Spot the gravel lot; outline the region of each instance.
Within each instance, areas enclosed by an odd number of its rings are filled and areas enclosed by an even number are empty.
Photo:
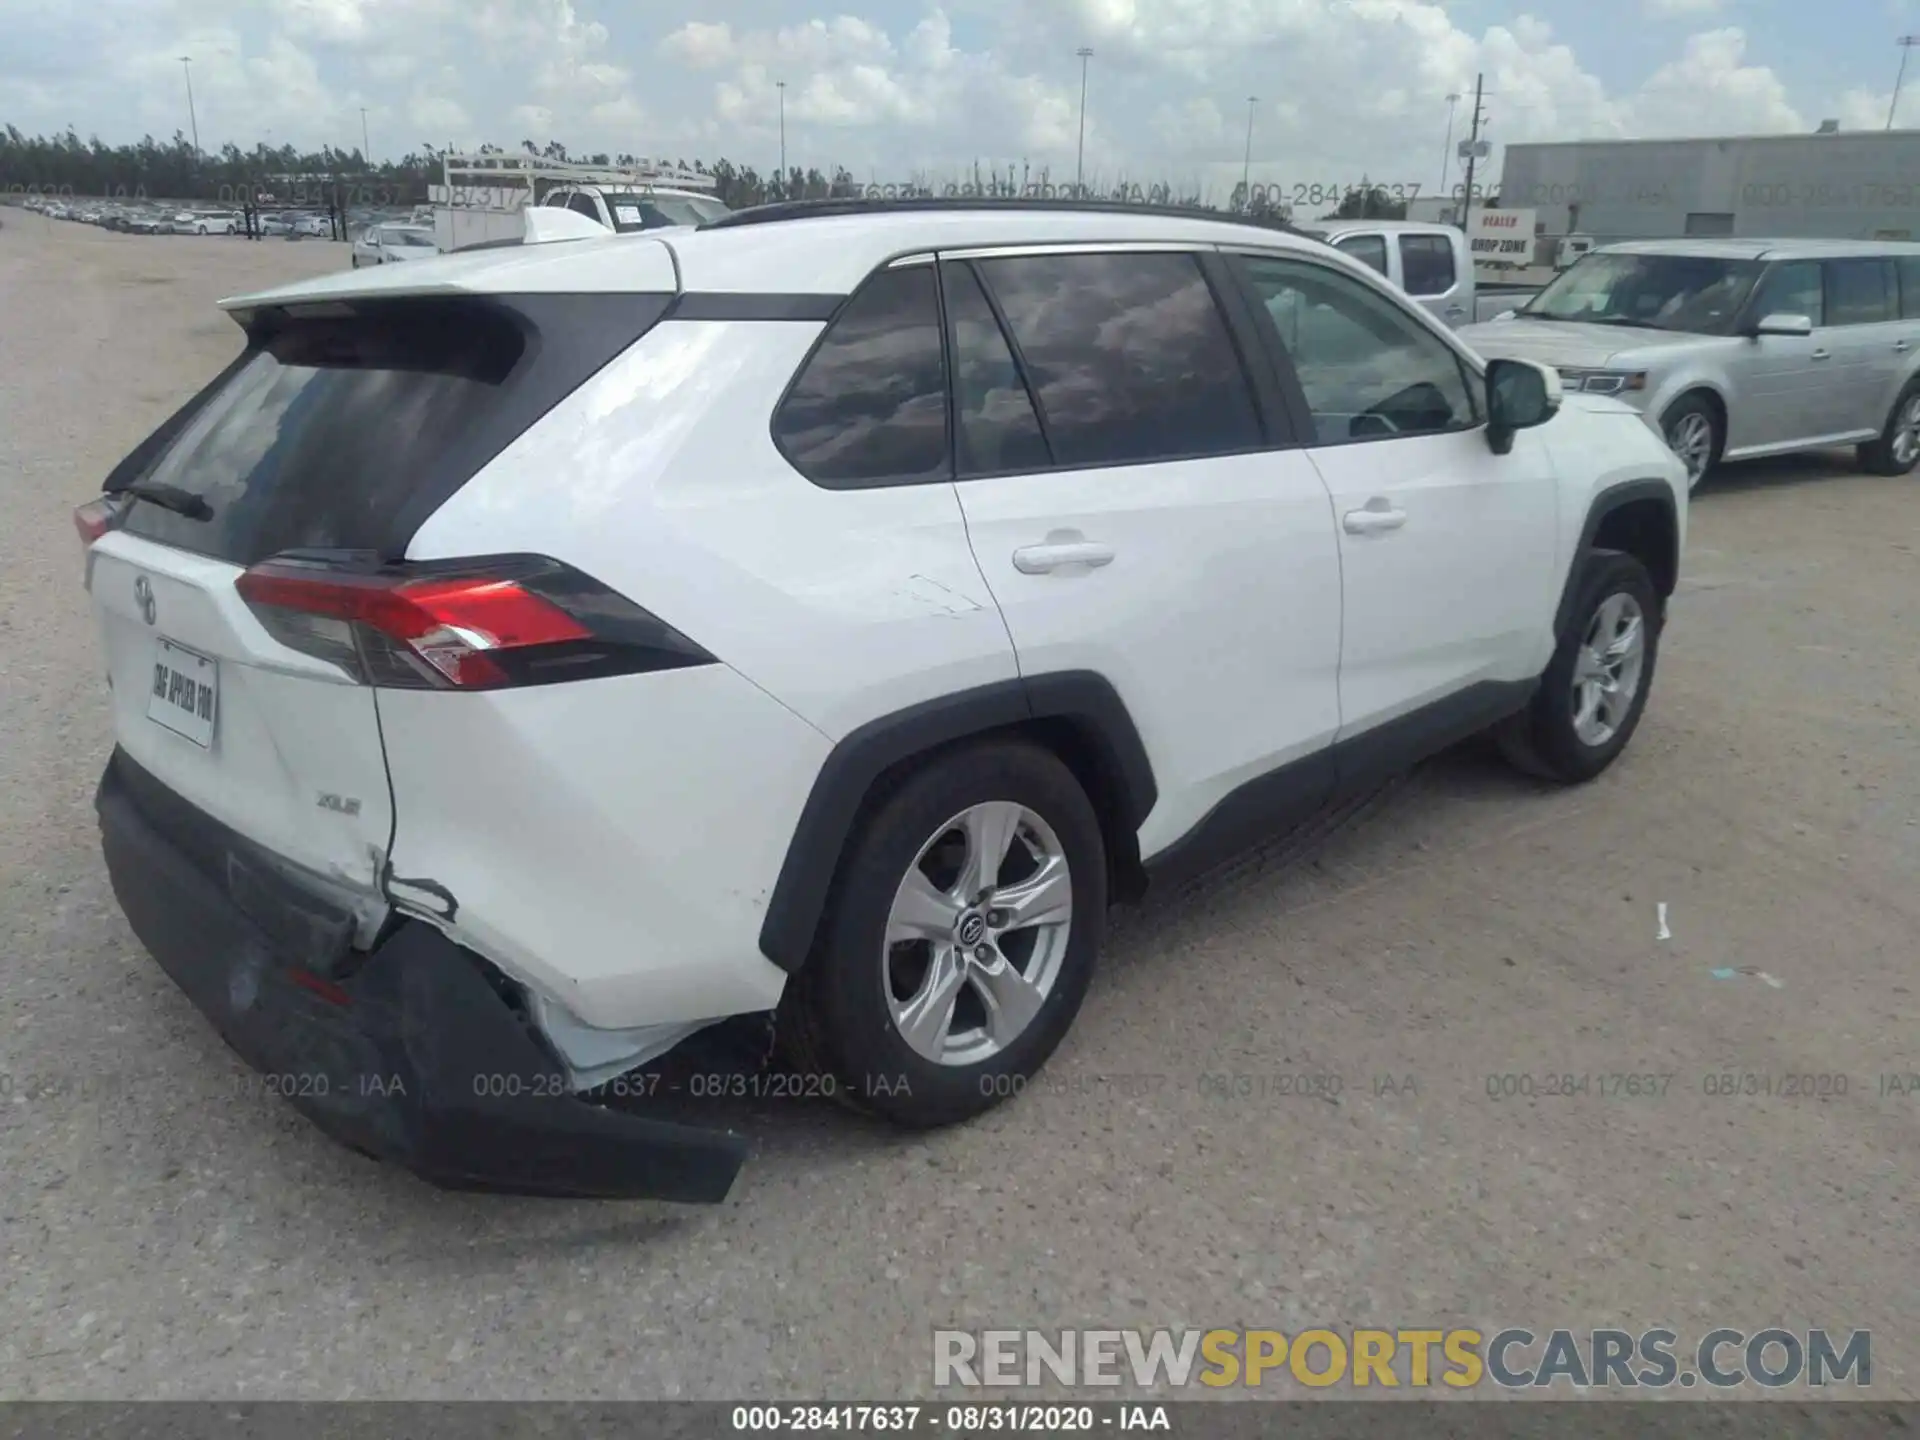
[[[550,1203],[443,1194],[335,1147],[277,1101],[236,1096],[237,1062],[134,942],[106,887],[90,800],[110,744],[101,667],[68,515],[120,456],[236,350],[216,297],[347,263],[342,245],[120,236],[9,212],[0,248],[0,1060],[1,1397],[858,1397],[929,1391],[933,1326],[1594,1325],[1872,1328],[1876,1398],[1920,1396],[1920,1244],[1902,1219],[1915,1176],[1920,1097],[1881,1094],[1880,1075],[1920,1072],[1920,728],[1920,480],[1863,477],[1844,455],[1745,468],[1702,493],[1650,711],[1627,759],[1589,789],[1550,793],[1469,749],[1434,763],[1323,844],[1119,918],[1109,962],[1070,1039],[1033,1093],[962,1130],[916,1140],[793,1101],[754,1111],[756,1155],[722,1208]],[[1649,1071],[1673,1076],[1662,1097],[1490,1100],[1489,1075]],[[1729,1099],[1702,1093],[1720,1071],[1847,1076],[1845,1096]],[[1211,1094],[1204,1075],[1338,1075],[1338,1099]]]

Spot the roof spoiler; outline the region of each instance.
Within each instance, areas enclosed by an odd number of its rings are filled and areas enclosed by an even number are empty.
[[[572,210],[545,206],[527,206],[524,211],[524,233],[520,243],[528,245],[607,237],[615,233],[598,221]]]

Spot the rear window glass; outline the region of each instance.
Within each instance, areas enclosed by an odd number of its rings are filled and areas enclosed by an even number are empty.
[[[1076,255],[991,259],[977,267],[999,305],[1034,390],[1056,464],[1065,467],[1142,463],[1255,449],[1263,440],[1250,388],[1228,329],[1194,255],[1179,253],[1100,253]]]
[[[617,230],[624,232],[671,227],[696,226],[730,213],[724,204],[696,197],[647,194],[607,194],[605,198]]]
[[[790,463],[810,480],[827,487],[851,487],[949,477],[945,364],[933,266],[924,265],[883,271],[860,290],[835,319],[774,417],[773,436]]]
[[[151,501],[135,500],[125,520],[126,531],[160,543],[244,564],[295,548],[367,549],[397,556],[407,537],[395,527],[416,524],[532,422],[657,321],[669,297],[521,297],[517,305],[445,299],[347,303],[254,329],[251,348],[144,473],[113,477],[199,497],[210,513],[198,520]]]

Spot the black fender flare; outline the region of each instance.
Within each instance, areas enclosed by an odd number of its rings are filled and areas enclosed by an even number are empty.
[[[1571,620],[1571,612],[1580,578],[1583,558],[1593,546],[1594,538],[1607,516],[1628,504],[1653,499],[1665,510],[1676,548],[1672,572],[1678,576],[1678,516],[1672,488],[1663,480],[1644,479],[1616,483],[1600,491],[1591,503],[1577,543],[1569,558],[1568,568],[1554,622],[1554,635],[1561,638]]]
[[[891,767],[955,742],[1039,720],[1067,721],[1090,750],[1113,790],[1116,820],[1136,832],[1158,799],[1152,767],[1134,722],[1113,685],[1097,673],[1073,671],[1001,681],[919,703],[861,725],[837,742],[821,767],[797,823],[765,911],[759,937],[761,952],[790,975],[800,969],[811,949],[836,871],[873,784]]]

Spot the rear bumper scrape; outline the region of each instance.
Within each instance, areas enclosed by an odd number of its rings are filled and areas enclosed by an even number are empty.
[[[96,799],[106,863],[116,896],[138,938],[235,1051],[268,1081],[260,1088],[280,1094],[328,1135],[362,1153],[394,1162],[442,1188],[575,1198],[649,1198],[691,1203],[723,1201],[745,1160],[748,1142],[740,1135],[646,1117],[580,1100],[491,979],[482,961],[428,924],[405,920],[358,965],[332,979],[299,962],[259,919],[260,894],[240,907],[227,876],[192,862],[203,845],[185,845],[153,823],[134,795],[157,783],[118,751],[103,776]],[[181,823],[178,809],[167,817],[169,831]],[[202,816],[210,834],[222,829]]]

